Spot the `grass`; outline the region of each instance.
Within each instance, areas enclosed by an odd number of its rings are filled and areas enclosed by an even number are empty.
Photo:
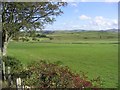
[[[66,66],[70,67],[74,72],[80,73],[80,71],[87,72],[90,79],[95,77],[100,76],[103,81],[103,87],[109,88],[108,87],[112,88],[117,87],[118,81],[118,38],[118,34],[115,32],[99,32],[95,31],[81,32],[71,32],[60,31],[50,34],[48,34],[47,37],[51,37],[54,39],[50,40],[49,38],[36,38],[39,39],[39,42],[29,40],[31,41],[29,42],[11,42],[8,47],[8,55],[11,56],[15,57],[20,60],[21,60],[24,65],[26,65],[32,61],[39,60],[46,60],[50,62],[59,62]]]
[[[80,32],[72,32],[58,31],[60,32],[56,32],[52,34],[48,34],[47,36],[53,38],[53,40],[49,40],[49,38],[41,38],[40,41],[43,42],[58,43],[116,43],[118,40],[118,33],[114,32],[102,32],[94,31]]]
[[[113,88],[117,86],[118,80],[118,45],[116,44],[112,44],[108,43],[104,44],[96,43],[90,43],[84,44],[86,43],[80,44],[68,44],[60,43],[62,44],[52,43],[43,43],[35,42],[37,43],[25,42],[11,42],[8,47],[8,54],[9,56],[13,56],[19,59],[20,60],[26,65],[30,62],[36,60],[46,60],[52,62],[58,62],[56,61],[62,62],[63,65],[67,65],[68,66],[74,71],[78,73],[80,73],[80,71],[88,72],[88,74],[89,78],[93,78],[99,76],[102,78],[103,82],[103,87],[109,87]],[[106,42],[105,40],[104,42]]]

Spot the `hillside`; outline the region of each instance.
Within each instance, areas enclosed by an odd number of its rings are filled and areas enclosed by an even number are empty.
[[[97,42],[101,41],[104,42],[109,41],[114,42],[118,41],[118,33],[116,31],[114,32],[110,30],[109,32],[109,30],[105,31],[79,31],[79,32],[75,30],[76,31],[72,30],[74,31],[55,31],[53,32],[52,30],[52,33],[43,33],[46,34],[48,38],[45,39],[46,38],[42,39],[42,41],[47,42],[54,42],[61,43],[59,42],[68,43],[66,42],[73,43],[88,42],[97,41]],[[50,41],[49,37],[50,38],[52,38]]]

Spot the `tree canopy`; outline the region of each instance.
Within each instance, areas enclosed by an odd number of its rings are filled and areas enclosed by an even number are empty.
[[[62,14],[64,12],[61,9],[61,7],[63,7],[67,5],[67,3],[65,2],[3,2],[2,5],[2,20],[3,36],[3,42],[6,42],[10,40],[8,39],[10,39],[19,31],[23,29],[23,30],[25,29],[30,30],[32,28],[37,29],[35,28],[43,29],[46,24],[51,24],[55,21],[55,17]]]

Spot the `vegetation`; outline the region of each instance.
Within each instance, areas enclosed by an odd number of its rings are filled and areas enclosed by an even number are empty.
[[[29,70],[31,73],[30,78],[25,79],[25,81],[26,85],[35,87],[36,88],[90,88],[101,87],[101,82],[100,78],[97,78],[92,80],[88,80],[88,77],[83,73],[82,75],[76,74],[72,72],[71,71],[68,67],[66,67],[60,66],[56,64],[50,63],[43,61],[36,61],[38,62],[33,62],[28,66]]]
[[[20,77],[22,80],[22,84],[29,86],[31,86],[31,88],[94,88],[101,87],[102,83],[102,82],[98,76],[96,79],[89,80],[85,73],[82,72],[81,75],[74,73],[67,67],[52,63],[44,61],[39,61],[35,62],[37,61],[31,62],[31,63],[26,66],[28,67],[21,68],[22,66],[21,62],[18,60],[12,57],[4,57],[3,59],[5,62],[7,58],[8,62],[6,62],[6,67],[11,67],[11,76],[13,83],[11,87],[14,88],[16,83],[16,78]],[[8,76],[6,73],[6,77],[8,78]]]
[[[82,40],[76,41],[79,39],[74,37],[73,39],[68,40],[69,36],[69,35],[65,37],[68,37],[63,39],[66,41],[62,41],[63,36],[61,36],[61,41],[58,43],[59,42],[54,39],[51,43],[44,43],[42,42],[46,42],[46,39],[42,39],[44,40],[38,42],[34,42],[34,43],[30,41],[28,42],[11,42],[8,48],[8,55],[13,56],[21,60],[21,62],[25,64],[26,66],[31,62],[35,60],[37,61],[42,60],[46,60],[50,62],[54,62],[62,64],[63,66],[67,66],[74,71],[78,73],[80,73],[80,71],[87,72],[90,79],[99,76],[102,78],[103,82],[103,87],[116,87],[118,82],[118,55],[117,57],[118,49],[117,38],[112,39],[93,40],[89,39],[89,35],[88,37],[88,41],[80,41]],[[69,43],[71,42],[75,42],[73,43]],[[79,43],[75,43],[76,42],[80,42]],[[74,35],[76,35],[75,33]]]
[[[89,32],[74,32],[70,33],[66,32],[57,32],[46,34],[47,37],[55,38],[51,40],[48,38],[44,37],[38,38],[40,37],[34,37],[35,38],[39,40],[32,40],[33,37],[19,37],[19,41],[14,40],[10,42],[8,49],[8,56],[10,57],[4,57],[4,61],[6,62],[6,67],[9,66],[11,67],[11,71],[12,79],[15,85],[16,79],[16,78],[20,77],[25,81],[24,83],[29,86],[38,87],[68,87],[80,87],[86,83],[82,83],[80,86],[81,79],[84,79],[83,74],[81,74],[81,71],[85,72],[85,78],[87,74],[89,77],[85,79],[85,82],[89,82],[90,87],[98,86],[99,87],[100,87],[102,82],[102,87],[109,87],[114,88],[112,87],[117,87],[118,75],[118,66],[117,61],[118,63],[118,59],[117,52],[118,54],[117,48],[118,50],[117,33],[115,32],[102,32],[98,32],[93,31]],[[40,74],[44,74],[42,75],[45,76],[45,79],[40,79]],[[69,79],[71,80],[66,80],[66,79],[68,79],[62,76],[62,74],[71,78]],[[73,83],[74,80],[77,81],[76,79],[78,76],[78,83],[76,82]],[[66,82],[59,81],[63,79],[64,78],[66,81]],[[51,81],[47,83],[48,79],[51,79]],[[62,72],[66,69],[66,73]],[[98,77],[98,78],[97,78],[93,80],[94,77]],[[101,35],[101,39],[100,40],[99,35]],[[29,41],[25,40],[29,38]],[[42,68],[46,66],[46,69]],[[99,81],[99,77],[99,75],[101,79]],[[25,39],[24,42],[21,40]],[[57,72],[57,74],[53,74],[51,73],[56,73]],[[34,66],[34,70],[32,70],[33,68]],[[28,64],[31,63],[32,61],[32,64]],[[111,38],[106,38],[109,37]],[[60,74],[61,76],[58,75]],[[50,77],[53,76],[52,78]],[[57,71],[56,70],[57,67]]]
[[[17,73],[21,68],[22,70],[23,65],[22,65],[21,61],[20,61],[17,59],[13,57],[5,56],[7,57],[3,57],[3,61],[5,62],[6,68],[8,67],[11,67],[11,70],[10,70],[12,74],[15,73]],[[7,70],[7,69],[6,69],[6,70]]]
[[[116,32],[112,32],[104,31],[100,32],[102,31],[84,31],[78,32],[70,31],[72,32],[68,31],[50,31],[52,32],[48,34],[48,33],[49,32],[45,31],[41,33],[42,32],[36,32],[34,35],[34,37],[29,37],[29,32],[27,33],[26,34],[27,37],[25,38],[30,40],[27,41],[35,41],[31,39],[34,39],[35,37],[36,41],[44,42],[43,43],[45,42],[48,43],[46,42],[50,43],[48,42],[55,43],[71,43],[75,44],[86,43],[116,43],[117,45],[118,41],[118,33]],[[21,35],[19,39],[20,41],[23,35],[24,37],[24,34],[25,33],[21,32]]]
[[[9,65],[11,68],[11,73],[13,82],[15,83],[16,78],[21,77],[26,85],[39,88],[66,88],[74,87],[78,88],[101,87],[101,81],[99,75],[102,79],[103,87],[117,87],[118,82],[118,41],[118,37],[116,32],[101,31],[88,31],[76,32],[58,31],[38,33],[39,32],[34,30],[39,29],[43,29],[46,24],[52,24],[55,20],[55,16],[62,15],[61,7],[67,6],[67,3],[61,2],[33,2],[29,3],[11,2],[1,2],[2,8],[2,15],[3,37],[2,35],[3,41],[3,55],[6,55],[6,51],[8,43],[10,42],[8,47],[8,51],[7,55],[10,57],[4,57],[3,59],[7,68]],[[80,71],[88,72],[89,78],[87,77],[85,73],[81,74],[80,75]],[[92,78],[99,76],[97,78],[92,80]],[[35,63],[28,64],[33,61]]]
[[[26,2],[2,2],[4,3],[0,3],[0,4],[2,11],[2,26],[3,32],[2,37],[3,43],[2,47],[3,45],[3,55],[7,54],[6,53],[7,46],[10,40],[14,37],[18,36],[18,34],[21,30],[23,31],[27,30],[25,31],[30,31],[34,29],[34,30],[39,29],[43,29],[45,24],[51,24],[55,21],[55,17],[53,16],[57,16],[62,14],[63,13],[61,9],[61,7],[63,7],[67,5],[67,3],[63,2],[28,2],[30,3]]]

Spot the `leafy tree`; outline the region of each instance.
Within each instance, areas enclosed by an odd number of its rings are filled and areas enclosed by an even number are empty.
[[[1,6],[2,10],[2,27],[3,35],[2,34],[3,41],[3,55],[7,54],[6,53],[7,46],[10,40],[16,35],[17,35],[17,32],[25,30],[28,31],[38,28],[41,29],[43,29],[46,24],[52,24],[55,20],[56,16],[60,15],[64,12],[61,9],[61,7],[63,7],[67,5],[67,3],[65,2],[3,2],[1,3],[2,7]]]
[[[36,32],[37,31],[33,30],[29,32],[29,37],[36,37]]]

